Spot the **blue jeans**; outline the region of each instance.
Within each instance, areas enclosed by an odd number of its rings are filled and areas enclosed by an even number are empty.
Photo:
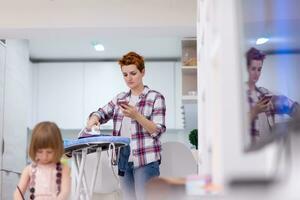
[[[120,177],[120,179],[122,191],[123,200],[144,200],[145,198],[145,188],[146,184],[151,178],[156,177],[160,175],[159,166],[159,161],[155,161],[144,166],[136,168],[134,168],[133,163],[134,162],[129,162],[126,168],[125,172],[124,177]]]

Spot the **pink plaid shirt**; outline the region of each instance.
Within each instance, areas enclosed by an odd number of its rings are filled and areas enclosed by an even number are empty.
[[[286,97],[282,95],[275,95],[277,97],[275,104],[272,104],[266,112],[265,112],[270,130],[274,126],[275,122],[275,115],[278,114],[288,114],[290,115],[293,110],[294,107],[297,103]],[[258,101],[264,97],[266,95],[274,95],[270,91],[265,88],[261,87],[255,87],[255,91],[258,98],[257,102],[251,97],[251,93],[250,90],[247,91],[248,95],[248,100],[250,108],[254,107]],[[250,131],[251,135],[254,140],[261,135],[259,128],[257,125],[258,117],[256,116],[254,120],[251,122]]]
[[[150,89],[145,85],[143,92],[139,97],[138,101],[135,106],[142,115],[156,124],[156,131],[154,134],[150,135],[148,131],[141,126],[136,120],[132,119],[131,122],[131,153],[133,157],[134,166],[137,167],[142,166],[161,159],[161,144],[159,139],[162,133],[166,132],[165,119],[166,108],[164,96],[158,92]],[[100,119],[100,123],[103,124],[107,122],[108,120],[113,119],[113,136],[120,136],[120,132],[123,119],[124,116],[121,110],[117,104],[118,100],[125,100],[129,102],[131,91],[125,92],[119,94],[111,100],[108,104],[103,107],[98,109],[99,110],[90,114],[96,114]]]

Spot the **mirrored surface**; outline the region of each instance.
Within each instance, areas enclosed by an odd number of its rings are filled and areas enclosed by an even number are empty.
[[[291,0],[286,1],[282,0],[268,1],[270,0],[256,1],[245,0],[241,2],[241,55],[243,58],[243,63],[241,63],[243,73],[245,108],[248,120],[247,132],[244,136],[244,149],[247,151],[258,150],[270,143],[280,140],[280,138],[287,136],[291,127],[291,123],[299,114],[300,93],[298,87],[300,83],[299,75],[300,73],[299,63],[300,59],[300,38],[299,34],[300,20],[300,16],[295,8],[300,6],[300,2]]]

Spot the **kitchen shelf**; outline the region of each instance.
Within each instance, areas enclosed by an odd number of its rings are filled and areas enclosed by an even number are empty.
[[[182,97],[182,101],[185,103],[197,103],[197,95],[183,95]]]
[[[196,66],[197,64],[197,42],[196,38],[186,38],[181,42],[182,46],[182,58],[181,56],[182,61],[182,65],[187,66]]]
[[[197,76],[197,66],[182,66],[182,75],[185,76],[185,75],[190,76]]]
[[[182,66],[182,70],[197,70],[197,66],[195,65],[191,66]]]
[[[197,95],[193,96],[189,96],[191,92],[197,92],[197,53],[196,55],[197,49],[197,43],[196,38],[186,38],[182,40],[182,56],[181,60],[182,60],[181,64],[182,64],[181,68],[182,82],[182,100],[185,101],[196,101],[197,97],[196,98]]]

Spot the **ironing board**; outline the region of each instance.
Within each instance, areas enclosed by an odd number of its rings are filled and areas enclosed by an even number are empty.
[[[71,198],[77,200],[91,200],[99,167],[99,162],[101,158],[101,152],[106,151],[112,146],[117,149],[125,145],[129,145],[130,139],[126,137],[116,136],[100,135],[95,136],[76,139],[64,140],[64,147],[66,155],[72,155],[72,193]],[[85,173],[85,168],[86,158],[88,153],[96,153],[97,155],[96,162],[96,166],[94,166],[92,180],[90,185],[88,185],[86,180]]]

